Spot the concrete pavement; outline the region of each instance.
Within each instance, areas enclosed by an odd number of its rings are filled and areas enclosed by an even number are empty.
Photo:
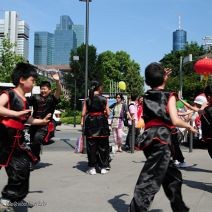
[[[45,212],[100,212],[111,212],[115,211],[122,212],[127,212],[128,206],[132,197],[135,184],[141,169],[145,161],[145,157],[141,151],[137,151],[133,154],[124,152],[112,155],[111,170],[108,174],[103,175],[99,174],[93,176],[86,174],[87,166],[87,158],[85,154],[77,154],[70,150],[64,151],[44,151],[42,157],[42,162],[38,165],[37,169],[31,172],[30,187],[30,192],[26,199],[26,203],[16,208],[16,211]],[[212,161],[208,155],[207,150],[199,149],[195,149],[190,154],[187,147],[181,147],[187,163],[194,164],[194,166],[189,168],[181,169],[183,175],[184,183],[182,188],[183,192],[183,197],[191,212],[212,212]],[[156,195],[150,211],[155,212],[159,211],[172,212],[169,203],[162,189]],[[1,170],[0,175],[1,180],[0,183],[1,189],[7,180],[5,171]],[[75,127],[62,125],[59,129],[75,130],[79,130],[80,126]],[[34,207],[29,207],[29,203]]]

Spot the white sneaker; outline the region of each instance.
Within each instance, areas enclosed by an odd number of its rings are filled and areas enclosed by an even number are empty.
[[[181,164],[180,163],[178,160],[174,160],[174,164],[177,165]]]
[[[0,211],[3,212],[15,212],[14,208],[13,208],[12,204],[9,200],[5,199],[2,199],[1,197],[0,202]]]
[[[11,202],[10,201],[10,200],[5,199],[1,198],[0,201],[1,204],[5,206],[9,206]]]
[[[96,169],[93,167],[92,167],[86,172],[91,175],[96,175]]]
[[[105,174],[109,172],[104,168],[101,169],[101,174]]]

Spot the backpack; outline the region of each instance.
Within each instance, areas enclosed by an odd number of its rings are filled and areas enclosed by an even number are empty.
[[[124,126],[129,126],[128,122],[127,111],[126,112],[125,108],[122,109],[124,109],[123,114],[124,112],[123,117]],[[129,112],[129,107],[132,105],[134,105],[134,103],[130,103],[128,106],[128,110]]]
[[[123,103],[123,120],[124,126],[128,126],[128,122],[127,111],[126,111]]]

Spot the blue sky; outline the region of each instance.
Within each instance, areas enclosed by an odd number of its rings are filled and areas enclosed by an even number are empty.
[[[126,51],[135,62],[139,63],[142,71],[151,62],[158,61],[166,54],[172,50],[172,34],[178,27],[178,17],[180,14],[182,28],[187,31],[187,38],[188,42],[195,41],[199,44],[203,44],[203,36],[212,36],[212,11],[211,13],[212,4],[212,0],[93,0],[90,4],[89,42],[89,44],[93,44],[97,49],[98,54],[107,50],[115,52],[121,50]],[[14,10],[18,12],[21,19],[26,21],[30,27],[30,62],[33,62],[33,56],[34,52],[33,48],[34,36],[34,31],[44,31],[53,32],[57,24],[61,15],[69,15],[75,24],[81,24],[85,25],[85,3],[78,0],[62,0],[58,1],[48,0],[0,0],[0,17],[2,18],[4,10]]]

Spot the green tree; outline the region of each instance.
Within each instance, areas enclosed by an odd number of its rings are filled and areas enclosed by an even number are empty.
[[[0,54],[0,81],[5,82],[11,82],[11,74],[13,69],[17,63],[24,61],[24,58],[21,56],[16,54],[13,50],[13,48],[17,45],[12,43],[11,43],[9,39],[7,38],[3,38],[2,41],[2,48]]]
[[[68,89],[70,94],[70,99],[71,103],[70,104],[73,109],[74,104],[75,92],[75,79],[76,81],[76,99],[77,109],[81,109],[81,103],[78,99],[84,99],[85,95],[85,45],[83,44],[75,50],[71,51],[70,56],[70,62],[71,72],[67,73],[64,77],[65,83],[66,85],[66,89]],[[98,73],[100,72],[96,70],[96,61],[97,57],[96,48],[92,45],[91,44],[88,48],[88,85],[89,87],[90,82],[95,79],[97,80],[101,80],[101,73]],[[79,61],[75,61],[72,56],[79,56]]]
[[[129,55],[126,52],[122,51],[118,51],[114,53],[110,51],[107,51],[100,54],[99,54],[97,62],[97,69],[101,71],[100,72],[104,74],[103,83],[104,81],[104,90],[108,92],[110,92],[110,83],[112,79],[112,81],[118,83],[119,81],[123,81],[126,83],[127,87],[126,91],[129,93],[134,93],[138,94],[138,95],[143,93],[143,87],[144,83],[143,79],[140,74],[140,68],[139,64],[135,63],[135,61],[131,60]],[[114,92],[114,90],[111,91],[112,92]]]
[[[190,54],[192,54],[192,59],[193,61],[183,65],[182,69],[183,77],[183,97],[188,100],[193,101],[194,97],[199,93],[202,92],[205,85],[205,82],[201,81],[200,79],[201,79],[200,75],[196,74],[193,67],[195,62],[203,55],[206,53],[203,48],[204,47],[200,46],[195,42],[191,42],[186,45],[184,50],[172,52],[168,54],[165,55],[160,61],[163,66],[166,67],[172,68],[172,73],[170,78],[167,84],[167,89],[175,91],[179,91],[180,83],[180,78],[179,80],[180,72],[180,57],[182,56],[183,58],[189,55]]]

